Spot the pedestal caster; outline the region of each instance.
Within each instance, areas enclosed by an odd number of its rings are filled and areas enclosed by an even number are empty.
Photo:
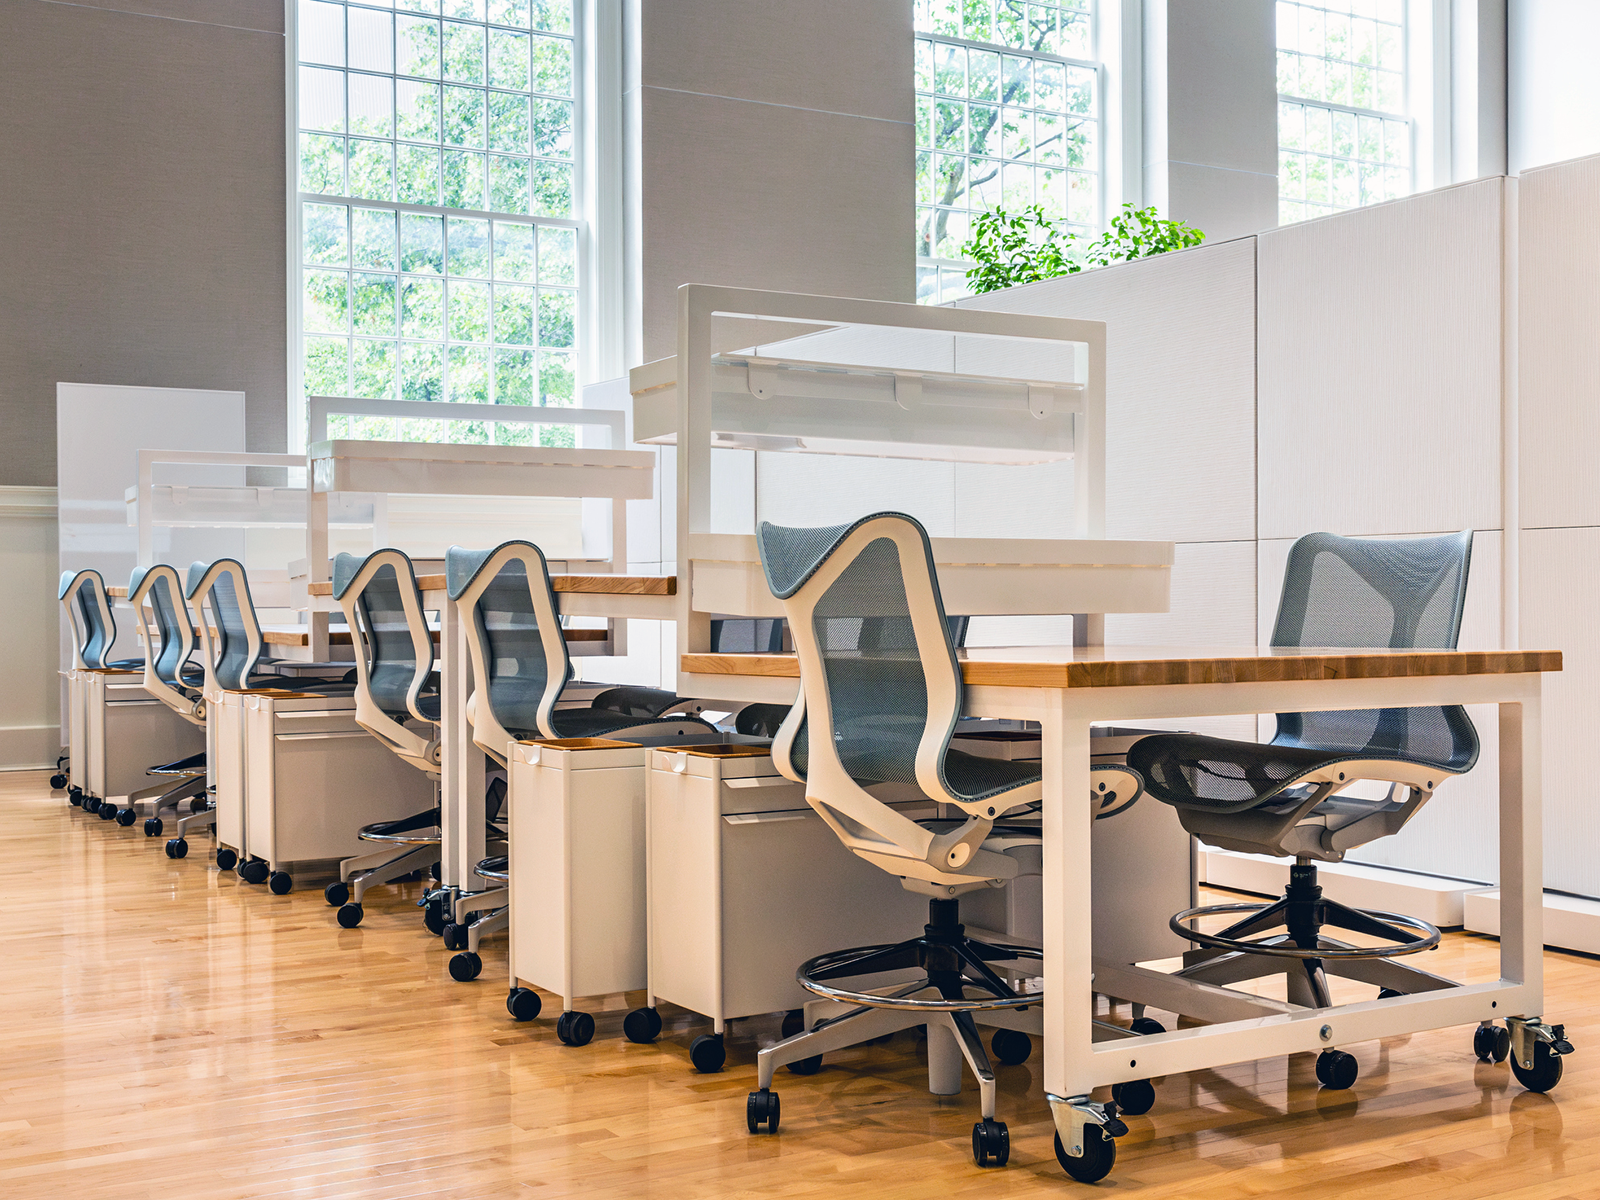
[[[345,903],[340,906],[336,915],[336,919],[341,927],[347,929],[354,929],[360,925],[364,916],[364,910],[362,905],[358,903]]]
[[[1359,1071],[1359,1065],[1354,1056],[1340,1050],[1326,1050],[1319,1054],[1316,1065],[1316,1077],[1322,1086],[1334,1090],[1347,1090],[1355,1084]]]
[[[325,886],[324,893],[325,902],[330,906],[337,908],[347,903],[350,897],[350,890],[347,884],[342,881],[335,881]]]
[[[449,971],[452,978],[459,982],[469,982],[474,980],[481,974],[482,966],[482,961],[479,955],[473,952],[468,951],[454,955],[449,962]]]
[[[275,871],[268,876],[268,887],[274,895],[286,895],[292,888],[292,878],[287,872]]]
[[[537,1018],[542,1008],[542,1001],[537,992],[532,989],[521,987],[514,987],[509,991],[506,1004],[509,1013],[517,1022],[528,1022]]]
[[[991,1049],[995,1058],[1004,1065],[1015,1066],[1027,1061],[1032,1051],[1032,1040],[1026,1033],[1012,1029],[998,1028],[991,1038]]]
[[[218,870],[227,871],[235,869],[238,862],[238,856],[235,851],[223,846],[216,851],[215,859]]]
[[[120,827],[131,827],[137,818],[135,810],[130,807],[117,812],[115,818]]]
[[[188,842],[182,838],[168,839],[165,845],[166,856],[172,859],[181,859],[187,856],[188,850]]]
[[[721,1071],[726,1061],[726,1053],[722,1035],[716,1034],[704,1034],[697,1037],[691,1042],[690,1055],[692,1063],[696,1070],[702,1073],[715,1073]]]
[[[623,1032],[628,1041],[637,1044],[648,1044],[655,1041],[662,1029],[662,1020],[656,1009],[649,1007],[643,1007],[627,1013],[623,1023]]]
[[[559,1039],[565,1044],[571,1046],[582,1046],[591,1041],[595,1031],[595,1023],[592,1016],[584,1012],[569,1011],[561,1014],[556,1023],[556,1032]]]

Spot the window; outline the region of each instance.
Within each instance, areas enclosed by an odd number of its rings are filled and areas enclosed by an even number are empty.
[[[476,403],[565,405],[575,403],[579,221],[574,201],[575,57],[573,0],[297,0],[297,106],[302,378],[304,393]],[[387,418],[335,418],[336,436],[573,444],[571,427],[415,422],[398,431]]]
[[[999,207],[1014,211],[1036,203],[1087,232],[1101,225],[1099,74],[1094,60],[1093,0],[915,0],[915,62],[917,177],[917,290],[919,302],[939,303],[967,295],[960,247],[968,239],[971,214]]]
[[[1407,116],[1405,0],[1317,0],[1277,3],[1280,223],[1289,223],[1409,194],[1413,189],[1413,123]]]

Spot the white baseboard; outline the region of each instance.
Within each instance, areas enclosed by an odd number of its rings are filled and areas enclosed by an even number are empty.
[[[54,767],[58,756],[62,751],[59,725],[42,725],[0,728],[0,770],[18,770]]]
[[[1543,906],[1544,942],[1547,947],[1600,955],[1600,901],[1545,893]],[[1500,936],[1500,894],[1497,888],[1468,892],[1465,898],[1465,928],[1471,932]]]
[[[1460,927],[1464,921],[1464,896],[1481,885],[1350,863],[1318,864],[1318,881],[1327,897],[1353,907],[1384,910],[1416,916],[1439,927]],[[1289,860],[1202,847],[1202,881],[1215,886],[1276,897],[1281,896],[1288,881]]]

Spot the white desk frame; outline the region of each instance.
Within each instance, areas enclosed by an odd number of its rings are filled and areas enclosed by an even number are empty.
[[[677,463],[678,595],[677,634],[679,656],[710,649],[710,614],[694,610],[693,563],[711,535],[712,331],[714,318],[737,318],[828,325],[860,325],[892,329],[912,329],[1009,341],[1029,339],[1075,345],[1082,406],[1074,428],[1075,537],[1087,539],[1104,538],[1105,472],[1106,335],[1104,322],[688,284],[678,291],[677,393],[678,397]],[[1104,642],[1103,614],[1086,614],[1076,637],[1087,645]],[[686,675],[679,666],[679,694],[698,695],[717,684],[702,677]],[[784,700],[793,701],[794,691],[791,685]]]
[[[1540,1017],[1543,1008],[1540,675],[1532,673],[1112,687],[968,686],[967,710],[976,715],[1038,720],[1043,727],[1044,1087],[1065,1144],[1073,1137],[1072,1105],[1096,1087],[1299,1052],[1313,1053],[1347,1044],[1506,1017]],[[1090,1027],[1094,992],[1129,996],[1163,1009],[1178,1006],[1187,983],[1158,973],[1091,962],[1090,810],[1080,801],[1089,785],[1089,721],[1120,723],[1154,718],[1482,703],[1499,705],[1501,977],[1495,982],[1323,1009],[1253,1017],[1141,1037],[1132,1055],[1127,1042],[1093,1043]],[[1469,1046],[1463,1041],[1463,1062],[1470,1063]]]
[[[137,452],[137,564],[141,567],[154,566],[154,467],[159,464],[177,464],[211,466],[268,467],[305,470],[306,462],[304,456],[293,454],[213,451],[187,451],[142,449]],[[215,523],[196,517],[192,527],[206,527]]]

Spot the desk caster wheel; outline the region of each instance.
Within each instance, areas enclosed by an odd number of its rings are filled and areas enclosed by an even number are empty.
[[[164,830],[164,822],[159,818],[149,818],[144,822],[143,829],[145,836],[150,838],[159,837]]]
[[[691,1042],[690,1055],[693,1066],[699,1073],[716,1073],[721,1071],[726,1061],[726,1051],[721,1035],[704,1034],[697,1037]]]
[[[542,1001],[537,992],[529,988],[515,987],[510,990],[506,1002],[507,1011],[517,1022],[528,1022],[537,1018],[542,1008]]]
[[[82,800],[82,807],[84,811],[92,814],[97,813],[102,803],[100,799],[92,796],[85,795]]]
[[[1510,1032],[1505,1028],[1491,1024],[1479,1025],[1474,1032],[1473,1040],[1474,1052],[1480,1061],[1498,1064],[1506,1060],[1510,1049]]]
[[[662,1030],[662,1019],[655,1008],[644,1007],[627,1013],[623,1023],[623,1032],[628,1041],[637,1044],[648,1044],[653,1043]]]
[[[327,905],[338,908],[349,902],[350,892],[348,885],[340,880],[326,885],[324,892],[324,897]]]
[[[972,1145],[975,1162],[980,1167],[1005,1167],[1009,1158],[1009,1132],[1004,1122],[986,1119],[973,1125]]]
[[[1134,1116],[1146,1114],[1153,1106],[1156,1098],[1153,1084],[1148,1080],[1135,1080],[1113,1085],[1112,1094],[1119,1112]]]
[[[68,777],[64,774],[58,772],[50,777],[49,783],[52,790],[60,790],[66,787],[68,783]]]
[[[1377,999],[1386,999],[1398,997],[1406,995],[1406,993],[1390,988],[1380,988]]]
[[[83,791],[76,787],[68,787],[68,801],[71,806],[76,807],[81,807],[84,801]]]
[[[1511,1070],[1518,1082],[1527,1090],[1538,1093],[1546,1093],[1555,1087],[1562,1078],[1563,1070],[1562,1057],[1546,1042],[1536,1042],[1534,1048],[1532,1068],[1524,1068],[1514,1057],[1510,1061]]]
[[[364,909],[360,903],[343,903],[335,916],[341,928],[354,929],[360,925],[364,916]]]
[[[468,943],[468,932],[466,924],[447,923],[443,928],[443,941],[446,948],[452,950],[466,950]]]
[[[1058,1132],[1055,1136],[1055,1154],[1064,1171],[1076,1182],[1095,1183],[1106,1177],[1114,1167],[1116,1155],[1115,1141],[1104,1133],[1099,1125],[1085,1125],[1083,1133],[1084,1140],[1083,1155],[1074,1157],[1067,1153]]]
[[[171,859],[181,859],[187,856],[188,850],[188,842],[182,838],[168,839],[165,845],[165,854]]]
[[[424,906],[424,923],[429,932],[437,936],[442,934],[447,926],[444,913],[444,902],[442,897],[429,897]]]
[[[233,850],[225,847],[217,849],[215,857],[216,864],[219,870],[225,871],[234,870],[238,862],[238,854]]]
[[[268,886],[272,893],[280,896],[289,893],[292,888],[292,878],[287,872],[275,871],[268,876]]]
[[[246,882],[253,885],[259,885],[266,882],[271,872],[267,863],[257,859],[253,859],[243,864],[239,869],[239,876]]]
[[[749,1093],[747,1100],[747,1126],[751,1134],[768,1133],[776,1133],[779,1127],[780,1115],[780,1101],[778,1093],[765,1089]]]
[[[104,821],[109,821],[116,820],[119,814],[118,807],[102,801],[97,810],[97,815]]]
[[[136,812],[131,808],[126,808],[119,811],[116,815],[116,820],[119,825],[125,828],[131,827],[136,819]]]
[[[1359,1070],[1359,1064],[1353,1055],[1337,1050],[1328,1050],[1319,1054],[1316,1065],[1316,1075],[1322,1086],[1335,1090],[1347,1090],[1355,1084]]]
[[[595,1030],[595,1023],[593,1017],[585,1012],[563,1012],[556,1022],[556,1032],[559,1039],[568,1046],[581,1046],[587,1044],[592,1040]]]
[[[471,951],[455,954],[449,962],[449,971],[452,978],[459,982],[469,982],[474,980],[481,974],[482,966],[482,961],[479,955]]]
[[[1130,1031],[1143,1037],[1168,1032],[1161,1022],[1149,1017],[1138,1017],[1130,1023]]]
[[[991,1049],[995,1058],[1005,1065],[1014,1066],[1027,1061],[1033,1049],[1031,1038],[1025,1033],[1016,1030],[1001,1028],[996,1030],[991,1039]]]

